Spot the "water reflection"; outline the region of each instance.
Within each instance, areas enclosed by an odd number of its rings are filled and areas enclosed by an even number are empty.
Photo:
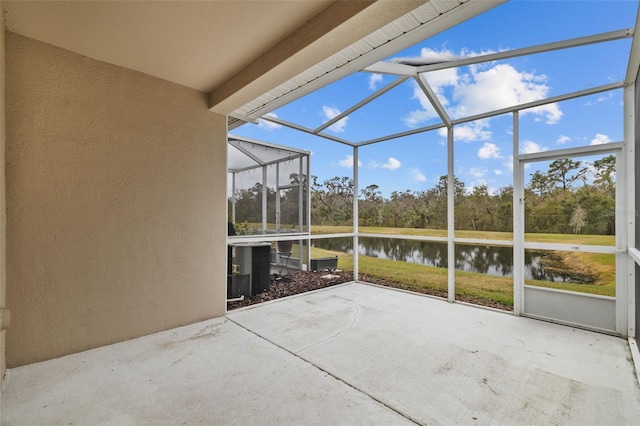
[[[443,268],[448,268],[447,243],[395,239],[360,237],[359,242],[358,254],[366,256],[408,262]],[[455,270],[474,272],[497,276],[513,276],[513,249],[509,247],[469,245],[455,244]],[[550,271],[542,261],[548,254],[541,252],[525,251],[525,279],[559,282],[574,282],[583,283],[587,281],[584,277],[577,277],[569,272],[561,273],[556,270]],[[349,237],[322,239],[314,240],[314,246],[325,249],[349,253],[353,253],[353,239]]]

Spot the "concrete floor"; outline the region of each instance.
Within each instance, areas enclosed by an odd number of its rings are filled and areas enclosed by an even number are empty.
[[[352,283],[230,312],[226,318],[216,319],[61,358],[10,370],[2,394],[2,421],[8,425],[136,425],[140,424],[273,425],[377,425],[427,424],[500,425],[561,424],[640,425],[640,393],[627,341],[619,338],[378,287]]]

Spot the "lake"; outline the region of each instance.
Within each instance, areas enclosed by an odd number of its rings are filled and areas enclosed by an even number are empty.
[[[407,262],[442,268],[448,268],[447,244],[438,242],[427,242],[411,240],[382,238],[360,237],[358,251],[360,255]],[[455,244],[455,270],[474,272],[497,276],[513,276],[513,248],[496,246]],[[592,281],[589,277],[579,276],[568,271],[561,273],[556,270],[551,271],[545,268],[544,259],[550,255],[544,252],[530,251],[525,251],[525,279],[560,282],[588,283]],[[353,239],[349,237],[313,240],[313,246],[320,248],[353,254]]]

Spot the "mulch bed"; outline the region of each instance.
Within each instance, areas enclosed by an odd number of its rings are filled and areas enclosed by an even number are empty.
[[[251,297],[246,298],[242,301],[228,303],[228,310],[233,310],[238,308],[297,294],[328,287],[354,280],[351,272],[340,271],[328,272],[314,272],[298,271],[296,272],[291,272],[285,275],[272,274],[270,286],[268,291]]]
[[[270,286],[268,291],[251,297],[246,297],[243,301],[228,302],[228,310],[235,309],[310,291],[328,287],[347,282],[353,281],[353,273],[346,271],[316,272],[296,271],[284,275],[272,274]],[[411,287],[404,284],[360,274],[360,281],[439,297],[447,299],[447,292],[419,287]],[[513,307],[490,300],[457,295],[455,300],[512,312]]]

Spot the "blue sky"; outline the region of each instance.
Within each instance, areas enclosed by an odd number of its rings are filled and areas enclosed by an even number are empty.
[[[631,38],[618,41],[427,73],[426,78],[451,117],[456,118],[620,81],[625,78]],[[638,1],[551,1],[513,0],[387,58],[458,58],[526,47],[634,27]],[[532,152],[622,141],[622,90],[608,92],[549,105],[521,113],[520,124],[521,152]],[[424,190],[434,186],[439,177],[447,173],[446,132],[432,131],[359,148],[359,176],[361,189],[373,183],[387,196],[393,191]],[[509,114],[456,126],[454,174],[469,187],[485,184],[493,191],[512,183],[512,116]],[[414,81],[409,80],[325,131],[338,137],[357,142],[440,122]],[[396,77],[361,72],[349,76],[273,112],[277,117],[314,129],[391,81]],[[353,157],[351,147],[261,121],[259,125],[247,124],[233,130],[232,134],[312,151],[311,172],[321,181],[336,176],[352,176]],[[535,164],[527,170],[526,176],[537,168]]]

